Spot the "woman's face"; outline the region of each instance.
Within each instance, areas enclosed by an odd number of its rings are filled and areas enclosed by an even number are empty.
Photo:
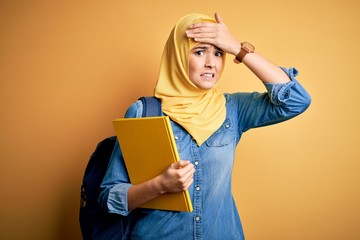
[[[190,50],[189,59],[189,78],[191,82],[199,88],[205,90],[209,90],[215,85],[219,78],[222,71],[223,63],[223,57],[224,51],[210,44],[204,44],[200,43]]]

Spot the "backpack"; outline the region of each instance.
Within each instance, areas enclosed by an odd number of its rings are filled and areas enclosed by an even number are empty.
[[[116,142],[116,136],[111,136],[98,143],[96,149],[91,155],[85,170],[80,192],[80,204],[79,219],[81,231],[84,240],[101,240],[122,239],[130,216],[123,216],[116,214],[106,212],[100,205],[98,202],[99,191],[100,185],[105,175],[112,152]],[[142,117],[155,116],[161,116],[162,113],[160,101],[154,97],[143,97],[138,100],[141,100],[143,104],[143,110]]]

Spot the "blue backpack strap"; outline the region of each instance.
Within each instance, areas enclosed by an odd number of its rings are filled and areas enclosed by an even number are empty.
[[[138,99],[141,100],[143,105],[143,110],[142,117],[157,116],[161,116],[162,114],[161,103],[159,99],[155,97],[142,97]]]

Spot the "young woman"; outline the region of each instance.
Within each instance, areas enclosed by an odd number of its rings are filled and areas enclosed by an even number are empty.
[[[160,175],[146,182],[136,185],[130,185],[118,143],[114,148],[110,164],[101,186],[100,203],[108,212],[120,214],[126,216],[131,213],[130,220],[125,238],[136,239],[244,239],[243,229],[231,190],[231,177],[236,146],[244,132],[250,129],[285,121],[305,111],[311,102],[310,96],[295,78],[298,72],[293,68],[285,69],[274,65],[255,52],[251,44],[239,41],[232,35],[219,15],[215,13],[215,19],[201,14],[191,14],[182,18],[173,29],[166,44],[161,62],[159,77],[155,89],[155,96],[161,100],[163,114],[170,117],[175,138],[181,161],[170,166]],[[236,63],[242,63],[252,71],[265,85],[267,93],[240,93],[224,94],[217,89],[217,83],[224,68],[226,54],[233,55]],[[137,207],[165,193],[189,190],[194,212],[180,212],[143,209]],[[142,103],[138,100],[127,110],[126,117],[141,117]]]

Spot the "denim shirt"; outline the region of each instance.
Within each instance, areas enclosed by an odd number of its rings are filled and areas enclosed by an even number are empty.
[[[126,170],[118,143],[115,145],[108,169],[100,188],[99,202],[108,212],[120,214],[126,216],[130,213],[130,221],[127,231],[129,239],[212,239],[245,239],[240,219],[232,193],[232,172],[236,147],[243,133],[249,129],[273,124],[287,120],[305,111],[310,104],[311,98],[304,88],[296,81],[297,70],[293,68],[287,69],[283,68],[292,81],[282,84],[276,84],[264,83],[268,93],[244,93],[224,94],[226,101],[226,118],[221,127],[199,147],[191,137],[181,126],[171,120],[171,122],[175,139],[179,153],[180,159],[189,160],[195,166],[194,181],[188,190],[193,204],[193,212],[181,212],[144,209],[139,208],[129,212],[127,208],[127,193],[131,185]],[[126,117],[140,117],[142,112],[141,102],[137,101],[127,110]]]

